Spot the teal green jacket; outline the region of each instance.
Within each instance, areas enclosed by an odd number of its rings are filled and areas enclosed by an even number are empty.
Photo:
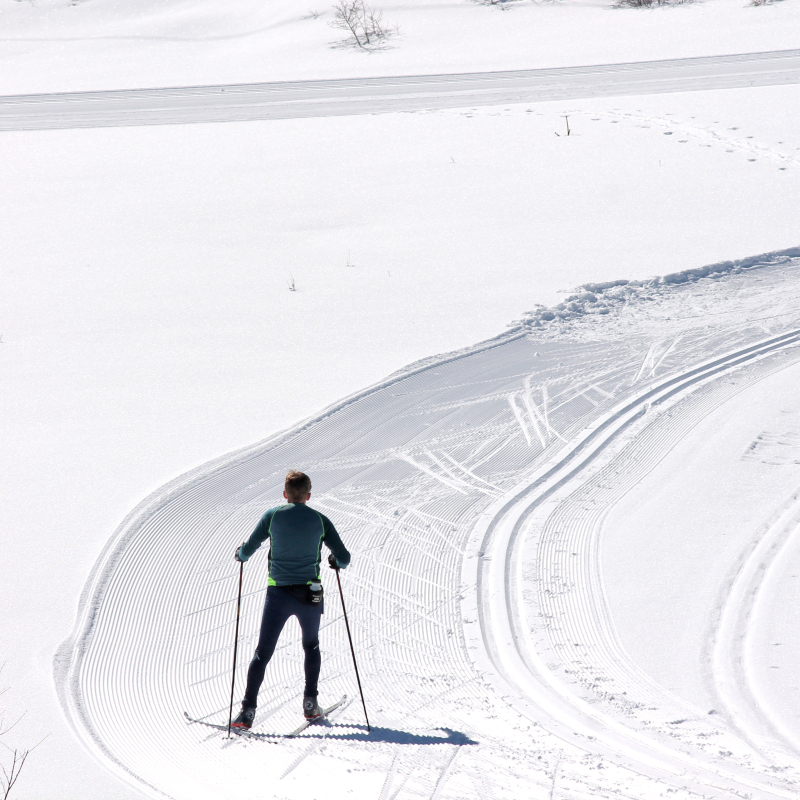
[[[267,510],[249,538],[241,547],[238,554],[241,561],[247,561],[265,540],[270,539],[269,562],[269,585],[281,585],[303,584],[320,579],[321,550],[323,541],[334,555],[338,566],[345,569],[350,562],[350,556],[331,521],[325,516],[302,503],[288,504]]]

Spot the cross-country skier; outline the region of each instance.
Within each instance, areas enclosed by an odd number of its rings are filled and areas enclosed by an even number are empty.
[[[305,719],[314,720],[321,716],[322,711],[317,701],[319,675],[321,663],[318,634],[323,605],[320,569],[321,549],[324,542],[330,550],[329,563],[332,568],[346,568],[351,557],[330,520],[307,505],[311,492],[311,481],[305,473],[291,470],[286,477],[283,495],[288,504],[267,510],[247,541],[236,550],[235,559],[245,563],[266,539],[270,539],[269,562],[269,578],[258,643],[247,673],[247,685],[240,712],[231,727],[247,729],[251,727],[255,716],[258,692],[281,631],[290,616],[296,616],[301,626],[304,652],[305,682],[303,709]]]

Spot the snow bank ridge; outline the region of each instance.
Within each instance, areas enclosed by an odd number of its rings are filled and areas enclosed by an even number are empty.
[[[578,318],[584,315],[604,315],[629,303],[648,298],[654,290],[697,281],[705,278],[716,279],[747,270],[784,263],[800,256],[800,246],[731,261],[726,261],[638,281],[620,280],[585,284],[579,287],[564,301],[550,308],[539,304],[520,319],[509,324],[512,329],[527,331],[543,327],[546,323],[561,322]]]

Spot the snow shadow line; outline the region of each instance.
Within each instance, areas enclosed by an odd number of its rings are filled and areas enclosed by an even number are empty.
[[[308,733],[304,732],[302,736],[297,736],[295,740],[316,739],[333,739],[339,741],[357,741],[371,743],[384,743],[400,745],[475,745],[480,744],[464,733],[447,728],[438,728],[434,730],[448,734],[446,737],[434,734],[418,734],[390,728],[375,726],[371,726],[371,731],[366,731],[365,726],[342,723],[338,724],[330,723],[317,733]],[[350,729],[350,732],[337,733],[336,728],[343,729]]]
[[[376,726],[371,726],[371,731],[367,732],[360,726],[333,723],[326,727],[325,731],[318,734],[305,735],[301,738],[326,738],[347,741],[377,742],[404,745],[439,745],[443,744],[458,745],[478,745],[477,741],[473,740],[464,733],[447,728],[437,728],[436,731],[441,731],[447,734],[447,738],[433,734],[416,734],[411,732]],[[335,733],[336,728],[352,728],[358,726],[359,730],[348,733]]]

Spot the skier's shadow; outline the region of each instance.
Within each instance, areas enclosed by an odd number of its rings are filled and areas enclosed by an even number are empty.
[[[331,739],[343,741],[354,741],[395,744],[400,745],[477,745],[477,741],[473,740],[465,734],[448,728],[438,728],[429,734],[421,734],[373,725],[368,732],[365,725],[359,725],[339,723],[328,723],[320,733],[304,733],[300,739]]]

